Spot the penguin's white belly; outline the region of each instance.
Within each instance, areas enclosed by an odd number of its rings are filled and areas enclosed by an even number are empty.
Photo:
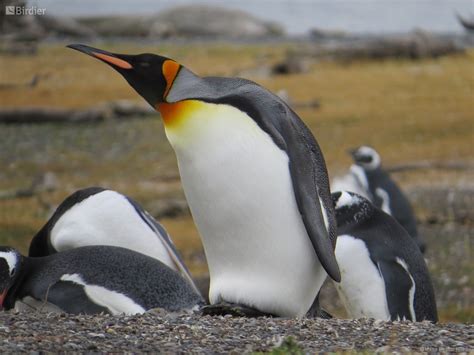
[[[350,317],[355,318],[373,318],[385,320],[390,320],[384,281],[377,268],[373,263],[370,258],[369,252],[364,242],[349,235],[340,235],[337,240],[335,254],[341,273],[341,282],[334,284]]]
[[[84,246],[95,245],[107,245],[127,248],[152,257],[159,260],[171,268],[177,270],[176,266],[162,241],[141,218],[124,196],[113,191],[104,191],[88,198],[75,205],[63,214],[51,231],[51,242],[57,251],[62,251]]]
[[[266,312],[284,316],[303,316],[310,307],[325,278],[326,274],[318,260],[303,223],[296,202],[289,170],[287,154],[276,146],[270,136],[266,133],[248,116],[235,108],[225,105],[205,105],[211,108],[195,111],[177,131],[167,127],[167,135],[176,152],[181,177],[186,197],[203,242],[209,267],[211,282],[209,298],[212,304],[222,301],[244,304]]]

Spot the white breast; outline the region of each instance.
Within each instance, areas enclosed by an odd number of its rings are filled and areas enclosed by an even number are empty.
[[[361,240],[348,235],[338,236],[335,253],[336,257],[341,273],[341,282],[334,284],[350,317],[355,318],[372,318],[386,320],[390,320],[390,315],[386,297],[384,281],[377,268],[372,262],[365,243]]]
[[[363,169],[356,165],[352,165],[349,172],[345,175],[340,176],[336,176],[331,182],[331,192],[342,191],[348,191],[356,193],[370,200],[371,200],[370,195],[368,188],[368,182]]]
[[[91,196],[75,205],[63,214],[51,231],[51,242],[57,251],[62,251],[83,246],[94,245],[107,245],[127,248],[155,258],[177,271],[177,269],[162,241],[138,215],[134,208],[124,196],[116,192],[107,190]]]
[[[285,316],[303,316],[311,305],[326,276],[317,258],[299,213],[294,194],[289,170],[287,154],[276,146],[271,138],[248,116],[232,106],[208,104],[205,109],[195,111],[178,130],[167,127],[166,133],[175,150],[185,194],[204,245],[211,277],[210,298],[211,304],[222,300],[254,306],[262,311]]]

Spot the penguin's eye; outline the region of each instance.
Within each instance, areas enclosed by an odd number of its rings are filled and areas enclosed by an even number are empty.
[[[140,62],[139,64],[140,66],[145,68],[150,66],[150,63],[146,62]]]

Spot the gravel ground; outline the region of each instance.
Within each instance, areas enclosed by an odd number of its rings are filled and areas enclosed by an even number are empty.
[[[465,324],[442,324],[376,321],[369,319],[356,320],[280,319],[262,317],[251,319],[242,318],[201,316],[196,314],[167,314],[159,310],[154,310],[139,316],[120,316],[100,315],[92,316],[57,314],[46,314],[39,316],[35,313],[0,312],[0,352],[64,351],[119,352],[147,352],[145,351],[215,353],[267,351],[292,343],[293,350],[300,348],[307,352],[352,350],[389,351],[429,351],[474,352],[474,326]],[[287,337],[293,337],[293,342]]]

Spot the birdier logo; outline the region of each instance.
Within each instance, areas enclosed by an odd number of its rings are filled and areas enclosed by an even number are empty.
[[[8,15],[45,15],[45,8],[39,8],[34,6],[30,7],[20,6],[5,6],[5,14]]]
[[[8,15],[14,15],[15,13],[15,6],[6,6],[5,9],[5,14]]]

